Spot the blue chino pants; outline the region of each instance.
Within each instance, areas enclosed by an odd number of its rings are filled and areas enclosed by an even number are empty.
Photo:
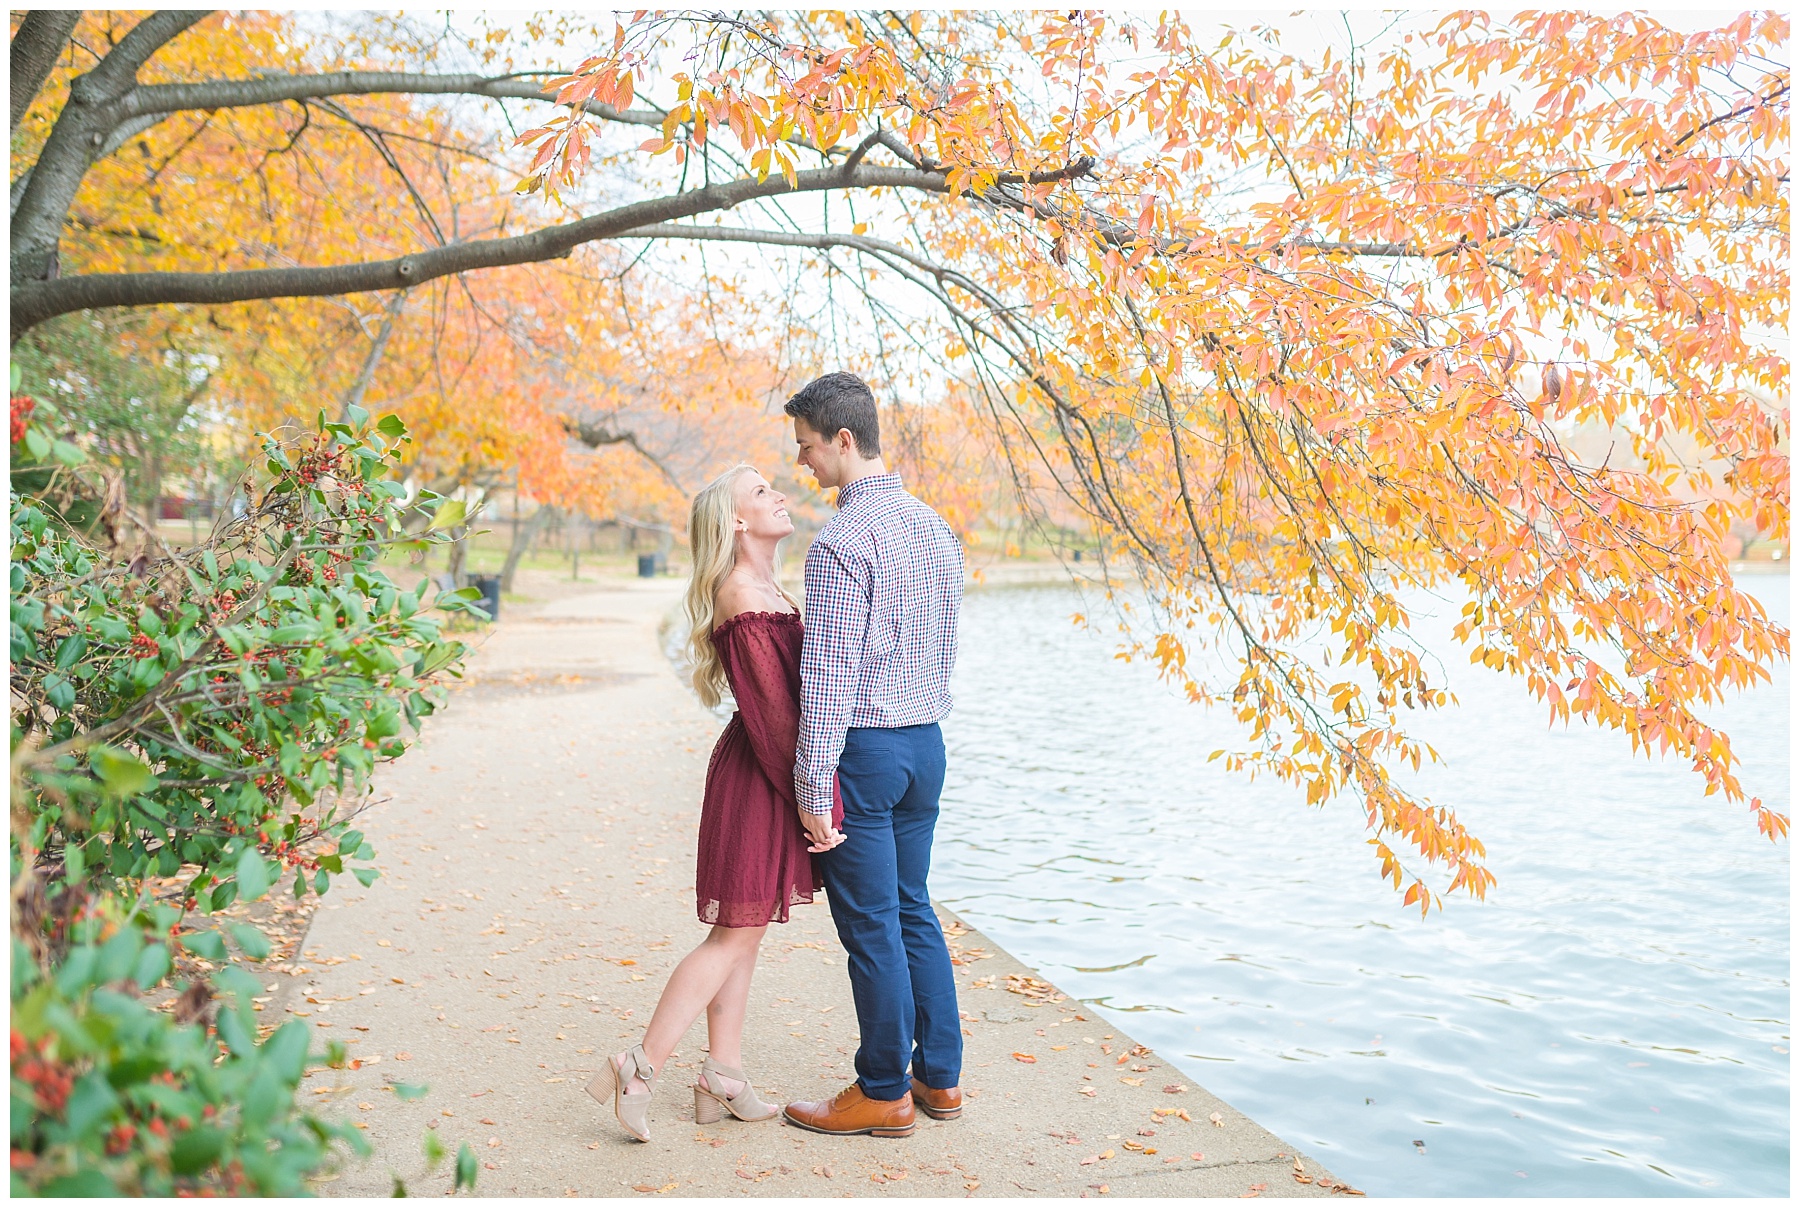
[[[962,1049],[959,1017],[950,957],[927,888],[932,841],[946,769],[942,731],[934,724],[897,728],[852,728],[837,768],[843,802],[845,842],[819,858],[837,934],[848,955],[849,974],[862,1037],[855,1060],[860,1088],[871,1099],[891,1101],[909,1096],[908,1070],[929,1088],[944,1089],[959,1085]]]

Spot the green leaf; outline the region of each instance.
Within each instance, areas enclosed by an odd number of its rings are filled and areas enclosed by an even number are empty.
[[[217,931],[207,930],[196,932],[180,937],[182,945],[196,955],[214,962],[223,962],[226,958],[226,949],[223,939]]]
[[[257,1071],[243,1100],[242,1111],[244,1122],[254,1127],[266,1124],[272,1120],[285,1104],[291,1102],[291,1092],[283,1083],[277,1071],[266,1063]]]
[[[67,712],[74,705],[76,696],[73,684],[66,678],[53,674],[45,676],[42,682],[48,702],[59,711]]]
[[[66,671],[78,661],[85,652],[88,646],[87,639],[80,634],[71,634],[58,645],[54,658],[54,664],[57,670]]]
[[[252,845],[245,847],[236,865],[236,872],[240,898],[248,902],[262,897],[269,889],[271,881],[266,862],[258,849]]]
[[[356,879],[365,887],[369,887],[380,874],[380,869],[365,867],[360,867],[353,870]]]
[[[193,1175],[202,1172],[215,1162],[225,1148],[226,1136],[222,1130],[202,1125],[178,1133],[170,1151],[170,1168],[177,1175]]]
[[[93,1069],[79,1079],[68,1099],[65,1121],[70,1132],[77,1135],[88,1131],[112,1113],[118,1102],[117,1096],[101,1071]]]
[[[108,790],[118,796],[131,796],[143,791],[153,781],[150,769],[133,755],[114,747],[98,745],[88,751],[90,763]]]
[[[44,1197],[61,1198],[116,1198],[120,1190],[108,1175],[99,1169],[87,1168],[51,1181],[31,1194]],[[13,1185],[15,1197],[21,1195],[19,1182],[15,1181]]]
[[[123,927],[99,948],[96,970],[96,980],[104,984],[121,980],[128,976],[144,943],[143,935],[137,928]]]
[[[446,1152],[436,1131],[428,1129],[424,1134],[423,1147],[423,1152],[429,1167],[433,1167],[445,1157]]]
[[[239,948],[247,958],[253,961],[261,961],[267,958],[272,950],[271,942],[259,928],[248,924],[230,924],[228,929]]]
[[[429,1093],[429,1087],[421,1084],[396,1083],[393,1087],[394,1092],[400,1100],[409,1102],[422,1098]]]
[[[49,457],[51,449],[51,442],[37,427],[31,427],[26,430],[25,437],[25,443],[33,458],[41,462]]]
[[[406,425],[397,415],[390,413],[381,416],[376,425],[378,431],[385,436],[396,440],[404,437],[407,431]]]
[[[464,523],[467,511],[464,501],[451,499],[444,502],[437,509],[427,530],[428,532],[453,527]]]
[[[459,1191],[466,1186],[471,1189],[475,1187],[477,1172],[477,1161],[476,1156],[470,1145],[465,1141],[460,1145],[457,1156],[454,1188]]]
[[[268,1065],[279,1072],[288,1085],[295,1085],[300,1081],[306,1067],[310,1036],[308,1027],[302,1020],[294,1019],[284,1024],[264,1043],[259,1051]]]
[[[52,442],[52,452],[56,460],[66,465],[73,466],[83,464],[87,459],[87,454],[81,449],[72,443],[62,439],[57,439]]]
[[[171,956],[166,945],[159,943],[148,946],[140,953],[132,969],[130,979],[141,989],[148,989],[166,977],[172,966]]]

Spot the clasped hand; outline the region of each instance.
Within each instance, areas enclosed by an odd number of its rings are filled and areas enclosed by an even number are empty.
[[[830,850],[843,842],[846,836],[833,825],[829,815],[815,814],[800,808],[799,814],[802,825],[810,841],[808,851],[812,853],[822,853]]]

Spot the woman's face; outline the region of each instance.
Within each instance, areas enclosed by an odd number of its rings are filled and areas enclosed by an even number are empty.
[[[748,471],[741,475],[734,484],[735,505],[739,530],[743,535],[766,539],[780,539],[791,534],[795,529],[787,511],[785,496],[778,492],[756,471]]]

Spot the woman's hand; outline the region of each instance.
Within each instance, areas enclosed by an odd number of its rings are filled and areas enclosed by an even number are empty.
[[[800,809],[798,811],[801,823],[810,841],[808,851],[812,853],[822,853],[830,850],[843,842],[847,837],[833,826],[829,815],[816,814]]]

